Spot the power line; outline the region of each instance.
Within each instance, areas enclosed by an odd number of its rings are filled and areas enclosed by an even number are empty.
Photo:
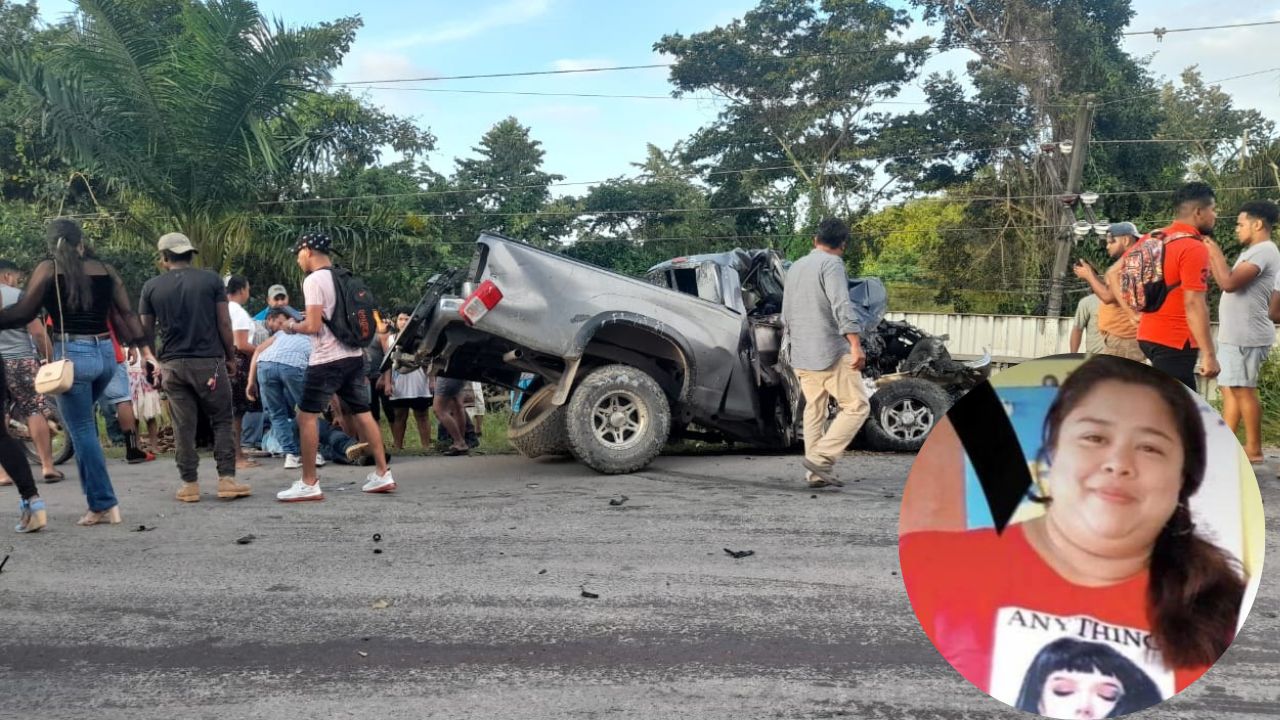
[[[567,75],[669,68],[676,64],[663,63],[575,68],[549,70],[482,73],[336,82],[331,84],[337,86],[352,86],[410,82],[433,82],[454,80]],[[1176,28],[1156,28],[1145,31],[1126,31],[1118,34],[1127,37],[1151,35],[1161,39],[1166,35],[1190,32],[1264,26],[1280,24],[1280,20],[1267,20],[1223,25]],[[802,54],[786,56],[761,56],[756,59],[768,61],[783,61],[848,57],[887,52],[897,53],[902,51],[902,47],[882,47],[835,53]],[[949,44],[940,40],[923,47],[938,50],[971,49],[976,46],[1026,44],[1050,42],[1058,42],[1058,37],[1042,37]]]
[[[1269,69],[1252,72],[1204,82],[1205,85],[1213,85],[1224,82],[1258,76],[1273,73],[1280,72],[1280,67],[1274,67]],[[1165,86],[1158,89],[1140,93],[1121,98],[1095,103],[1095,107],[1105,106],[1128,101],[1148,96],[1162,94],[1165,90]]]
[[[575,187],[599,185],[615,181],[668,180],[686,180],[706,178],[722,175],[778,171],[795,169],[796,165],[788,164],[696,173],[640,174],[629,177],[610,178],[587,181],[501,185],[482,188],[458,188],[427,190],[399,193],[389,193],[261,201],[258,205],[290,205],[326,202],[467,194],[479,194],[498,191],[526,189]],[[1022,144],[963,150],[950,150],[934,152],[906,153],[858,158],[852,161],[883,161],[910,158],[926,158],[952,154],[965,155],[1026,147],[1034,144],[1033,140]],[[1149,139],[1093,140],[1090,144],[1192,143],[1209,142],[1234,142],[1236,138],[1205,138],[1201,139]],[[805,169],[818,167],[822,164],[800,164]],[[1033,199],[1054,196],[1020,196],[1027,199]],[[849,173],[834,173],[833,176],[843,176]]]

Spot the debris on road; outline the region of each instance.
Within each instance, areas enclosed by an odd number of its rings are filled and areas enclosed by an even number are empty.
[[[810,499],[817,499],[818,496],[815,494],[810,496]]]
[[[580,588],[581,590],[581,597],[589,599],[598,599],[600,596],[596,593],[587,591],[584,586]]]
[[[547,573],[547,570],[545,569],[541,569],[538,574],[541,575],[543,575]]]
[[[383,598],[379,598],[372,603],[372,608],[377,610],[386,609],[390,607],[392,603],[389,599]]]
[[[368,658],[368,653],[363,651],[357,651],[357,653],[360,657],[364,658]]]
[[[622,495],[618,498],[609,500],[609,506],[621,506],[629,500],[628,496]]]
[[[724,548],[724,552],[735,559],[740,559],[751,556],[755,554],[753,550],[749,550],[735,551],[728,548]]]
[[[236,540],[236,544],[245,545],[252,543],[256,539],[256,535],[250,534],[245,536],[241,537]]]
[[[2,560],[0,560],[0,572],[2,572],[5,565],[10,560],[10,555],[6,554]]]
[[[382,538],[381,534],[379,533],[374,533],[372,537],[372,541],[376,543],[381,542]]]
[[[157,528],[154,525],[149,527],[145,525],[140,525],[132,531],[134,532],[142,532],[151,531]]]
[[[382,552],[383,552],[381,548],[375,548],[373,551],[374,554],[382,554]]]

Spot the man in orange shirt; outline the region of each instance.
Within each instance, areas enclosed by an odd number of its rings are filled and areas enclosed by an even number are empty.
[[[1141,234],[1132,222],[1120,222],[1111,224],[1106,237],[1106,248],[1109,258],[1115,261],[1105,273],[1103,279],[1099,277],[1092,267],[1082,260],[1073,268],[1077,277],[1086,281],[1101,302],[1098,312],[1098,327],[1103,339],[1104,348],[1102,354],[1114,355],[1145,363],[1146,357],[1137,343],[1138,314],[1122,302],[1120,280],[1123,257],[1134,245]]]
[[[1213,189],[1204,182],[1189,182],[1174,192],[1175,221],[1162,230],[1165,236],[1189,235],[1167,243],[1164,248],[1163,278],[1169,290],[1159,310],[1141,314],[1137,335],[1140,346],[1152,365],[1168,373],[1194,390],[1196,386],[1197,357],[1199,361],[1199,374],[1206,378],[1217,377],[1220,368],[1211,334],[1206,295],[1210,271],[1208,250],[1202,236],[1212,234],[1216,220],[1216,199]]]

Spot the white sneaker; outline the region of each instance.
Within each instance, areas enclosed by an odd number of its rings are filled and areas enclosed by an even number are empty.
[[[324,499],[323,493],[318,483],[310,486],[300,479],[294,482],[290,488],[277,493],[277,499],[282,502],[320,501]]]
[[[316,466],[319,467],[324,466],[327,462],[323,456],[318,452],[315,457]]]
[[[301,460],[298,455],[286,454],[285,456],[284,469],[297,469],[301,468]]]
[[[368,493],[388,493],[396,491],[396,484],[389,468],[386,474],[379,476],[376,472],[371,472],[367,477],[367,481],[362,488],[362,491]]]

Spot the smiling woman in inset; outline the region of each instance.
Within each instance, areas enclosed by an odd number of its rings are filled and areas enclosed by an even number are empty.
[[[990,529],[957,532],[920,531],[901,535],[900,550],[904,581],[918,617],[933,643],[966,678],[989,693],[993,685],[1010,686],[1004,673],[1019,672],[997,657],[1000,636],[1023,642],[1040,630],[1047,640],[1067,634],[1142,650],[1176,693],[1196,679],[1222,654],[1232,641],[1246,584],[1236,562],[1196,530],[1188,504],[1203,482],[1206,463],[1206,439],[1198,405],[1189,391],[1173,378],[1152,368],[1115,356],[1094,356],[1065,378],[1045,418],[1040,462],[1043,484],[1038,501],[1046,505],[1042,517],[1009,526],[1001,535]],[[910,481],[926,484],[932,479],[914,474]]]
[[[1045,646],[1036,656],[1026,674],[1016,705],[1018,709],[1054,718],[1090,720],[1120,716],[1160,703],[1161,696],[1154,682],[1135,664],[1107,645],[1068,638],[1062,638]]]

